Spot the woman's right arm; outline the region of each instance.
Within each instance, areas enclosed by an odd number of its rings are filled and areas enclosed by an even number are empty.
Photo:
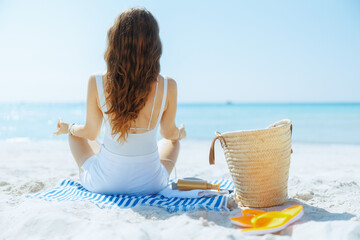
[[[97,97],[98,95],[96,83],[96,78],[93,74],[89,79],[88,84],[88,88],[86,108],[86,121],[85,125],[77,125],[73,126],[71,135],[78,137],[86,138],[90,140],[95,140],[99,136],[103,119],[103,115]],[[54,134],[58,135],[63,134],[67,134],[70,123],[63,122],[60,118],[57,126],[58,130]]]
[[[168,139],[174,141],[180,140],[186,137],[186,133],[183,125],[181,124],[179,128],[176,126],[175,121],[176,114],[177,108],[177,86],[176,82],[172,78],[168,78],[168,89],[166,103],[165,108],[160,124],[160,134],[166,139]]]

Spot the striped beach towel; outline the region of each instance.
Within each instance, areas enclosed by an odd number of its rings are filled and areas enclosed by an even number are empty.
[[[216,211],[228,211],[227,202],[229,196],[224,195],[208,198],[181,198],[175,197],[171,198],[167,198],[158,194],[156,195],[145,195],[141,196],[125,195],[108,195],[95,193],[88,191],[78,182],[66,179],[61,181],[60,185],[54,188],[32,195],[28,195],[29,198],[37,198],[52,201],[88,201],[95,204],[101,208],[130,208],[138,206],[156,206],[165,209],[170,212],[188,211],[199,210],[197,209]],[[220,188],[232,190],[235,189],[231,180],[216,180],[209,182],[215,184],[220,183]]]

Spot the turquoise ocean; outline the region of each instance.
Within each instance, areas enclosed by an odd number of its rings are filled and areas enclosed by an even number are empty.
[[[300,143],[343,144],[360,144],[360,103],[340,103],[332,104],[328,103],[314,104],[307,103],[303,104],[298,103],[284,104],[224,104],[214,104],[206,103],[196,104],[184,103],[178,105],[176,124],[184,123],[189,140],[202,140],[211,141],[215,131],[221,132],[239,130],[246,130],[264,128],[281,119],[291,119],[293,123],[293,142]],[[56,136],[52,134],[56,129],[57,118],[61,116],[65,122],[85,123],[86,107],[85,103],[1,103],[0,108],[0,140],[32,140],[36,141],[51,140],[66,140],[66,136]]]

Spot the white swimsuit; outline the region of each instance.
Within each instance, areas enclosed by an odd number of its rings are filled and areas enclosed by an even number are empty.
[[[105,132],[104,141],[98,154],[87,159],[81,168],[83,171],[80,175],[81,184],[89,191],[106,194],[129,194],[133,195],[154,194],[159,192],[167,186],[169,176],[165,167],[161,164],[159,156],[156,137],[157,137],[157,132],[164,109],[167,95],[167,78],[164,78],[164,90],[161,108],[157,121],[156,126],[150,130],[150,121],[146,132],[134,134],[129,133],[125,143],[120,143],[116,140],[118,136],[112,136],[111,131],[111,127],[106,112],[106,107],[102,79],[102,75],[96,75],[96,81],[100,104],[101,105],[105,123]],[[158,86],[158,80],[157,82],[155,94],[150,120],[151,121],[156,99]]]

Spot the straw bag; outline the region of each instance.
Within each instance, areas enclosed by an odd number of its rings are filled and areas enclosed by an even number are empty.
[[[287,189],[290,161],[290,156],[292,152],[291,145],[292,125],[290,120],[286,119],[270,125],[267,129],[228,132],[222,133],[216,132],[210,148],[209,163],[214,165],[214,146],[216,139],[220,140],[235,188],[235,200],[244,206],[251,207],[267,207],[284,204],[288,199]]]

